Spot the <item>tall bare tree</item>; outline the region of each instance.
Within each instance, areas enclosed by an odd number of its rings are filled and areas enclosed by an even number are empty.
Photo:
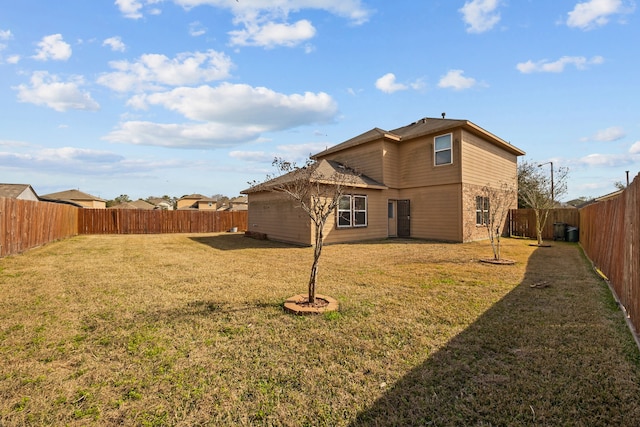
[[[493,252],[495,260],[501,260],[501,237],[509,210],[514,208],[517,192],[515,186],[512,184],[501,182],[497,187],[488,185],[484,186],[481,191],[481,196],[476,199],[476,209],[477,215],[482,215],[482,218],[476,218],[476,224],[481,223],[486,228]]]
[[[272,162],[277,171],[276,175],[268,175],[264,183],[258,184],[256,188],[285,194],[289,198],[308,215],[313,225],[314,233],[314,255],[308,285],[308,303],[315,304],[319,261],[322,251],[324,239],[324,229],[328,219],[335,211],[340,199],[344,195],[347,188],[354,185],[359,178],[359,174],[353,170],[338,163],[324,160],[319,161],[307,160],[303,166],[299,166],[294,162],[287,161],[281,158],[277,158]]]
[[[554,208],[558,199],[567,193],[567,183],[569,170],[565,167],[559,167],[553,172],[553,165],[551,162],[552,174],[547,174],[545,170],[541,168],[542,165],[528,161],[524,161],[518,165],[518,197],[519,207],[524,208],[530,208],[534,210],[536,219],[536,234],[538,246],[543,243],[542,232],[546,223],[550,210]]]

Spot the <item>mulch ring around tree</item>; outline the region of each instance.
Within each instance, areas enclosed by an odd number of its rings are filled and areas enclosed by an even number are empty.
[[[290,313],[299,315],[318,314],[338,310],[339,306],[338,301],[331,297],[323,295],[316,294],[314,303],[309,302],[307,294],[301,294],[290,297],[284,302],[284,310]]]
[[[498,265],[512,265],[516,263],[516,261],[507,259],[506,259],[484,258],[479,260],[481,261],[480,262]]]

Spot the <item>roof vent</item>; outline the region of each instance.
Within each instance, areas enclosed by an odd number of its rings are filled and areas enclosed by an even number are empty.
[[[445,119],[446,113],[447,112],[443,112],[441,113],[442,119]]]

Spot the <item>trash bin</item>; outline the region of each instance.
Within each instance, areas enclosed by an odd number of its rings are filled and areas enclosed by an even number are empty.
[[[566,230],[567,224],[565,223],[554,223],[554,229],[553,240],[565,240],[566,236]]]
[[[578,242],[579,240],[579,230],[577,227],[573,227],[569,226],[566,231],[566,240],[569,242]]]

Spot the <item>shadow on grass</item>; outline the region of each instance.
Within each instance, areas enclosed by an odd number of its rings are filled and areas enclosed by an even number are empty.
[[[302,248],[299,246],[267,240],[259,240],[245,236],[239,233],[231,233],[229,234],[221,234],[212,236],[190,237],[191,240],[208,246],[218,250],[228,251],[231,250],[256,249],[265,249],[272,248],[285,249],[287,248],[298,249]]]
[[[636,425],[640,412],[638,355],[630,335],[625,332],[621,315],[610,301],[605,285],[592,274],[576,245],[565,244],[536,250],[529,259],[524,281],[462,332],[402,378],[370,407],[360,413],[349,426],[508,425]]]

